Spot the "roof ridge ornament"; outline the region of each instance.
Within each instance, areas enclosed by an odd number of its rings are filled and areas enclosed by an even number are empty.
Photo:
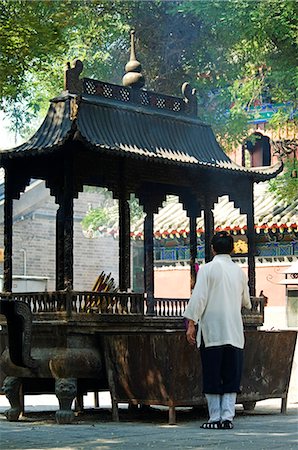
[[[83,70],[83,64],[81,60],[77,59],[73,61],[73,66],[72,68],[70,62],[67,62],[64,79],[64,90],[68,91],[69,93],[76,94],[81,94],[83,90],[83,84],[79,77],[81,73]]]
[[[131,41],[130,58],[129,62],[125,65],[125,74],[122,79],[123,85],[127,87],[129,86],[135,88],[142,88],[145,83],[144,77],[141,72],[142,68],[141,63],[136,59],[135,48],[135,30],[131,30],[130,35],[131,33]]]
[[[182,86],[182,94],[184,97],[184,102],[186,103],[187,107],[188,110],[191,115],[197,116],[198,110],[197,102],[196,89],[191,87],[191,86],[188,82],[184,82]]]

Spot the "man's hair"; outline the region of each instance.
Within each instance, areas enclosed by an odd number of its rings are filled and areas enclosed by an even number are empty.
[[[232,253],[234,246],[234,242],[232,236],[225,231],[223,231],[216,233],[213,237],[211,243],[215,252],[218,254],[228,254]]]

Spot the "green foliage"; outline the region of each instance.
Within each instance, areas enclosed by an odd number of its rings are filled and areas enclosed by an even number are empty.
[[[91,229],[95,230],[99,227],[108,227],[115,224],[114,218],[115,220],[115,207],[109,208],[103,207],[101,208],[96,208],[89,211],[83,219],[81,224],[83,229]]]
[[[294,0],[239,0],[185,1],[58,0],[1,0],[0,9],[0,106],[12,120],[13,129],[16,133],[29,134],[34,117],[44,117],[48,106],[48,100],[60,93],[63,88],[63,69],[67,61],[79,58],[84,61],[84,76],[120,83],[129,53],[129,28],[135,28],[137,39],[137,56],[142,64],[147,88],[172,95],[179,95],[182,82],[187,81],[197,88],[199,104],[199,116],[212,125],[220,141],[226,150],[241,142],[248,131],[249,108],[255,104],[264,102],[285,103],[286,107],[274,115],[269,125],[276,129],[296,122],[293,112],[297,107],[298,72],[297,65],[297,38],[298,34],[297,17],[298,3]],[[108,203],[89,213],[83,223],[84,227],[109,226],[116,217],[116,205]],[[286,198],[294,198],[297,193],[297,181],[291,177],[287,162],[283,174],[271,182],[272,190]],[[136,219],[143,215],[136,200],[131,200],[132,217]]]
[[[107,188],[88,186],[84,186],[84,192],[93,193],[98,193],[99,206],[88,211],[84,217],[81,223],[83,230],[95,230],[101,227],[113,227],[118,221],[118,209],[117,202],[113,199],[112,194]]]
[[[292,0],[268,1],[226,0],[223,8],[223,2],[219,1],[181,2],[179,9],[196,15],[201,18],[205,28],[209,28],[208,53],[208,58],[201,57],[197,60],[198,74],[197,84],[199,93],[203,96],[202,105],[207,108],[205,116],[209,116],[212,124],[214,111],[217,107],[217,96],[221,95],[221,108],[229,110],[232,104],[232,109],[230,114],[221,115],[221,120],[216,122],[216,130],[228,146],[233,142],[239,142],[240,132],[243,125],[243,135],[246,131],[245,118],[245,108],[252,106],[256,102],[291,102],[291,107],[297,108],[297,79],[298,75],[297,66],[297,38],[298,34],[297,17],[298,3]],[[278,118],[279,126],[284,126],[289,116],[285,115]],[[209,92],[213,92],[215,103],[211,101]]]
[[[136,28],[138,58],[143,65],[147,88],[169,94],[180,95],[180,87],[184,81],[188,81],[197,89],[199,100],[199,113],[201,118],[211,123],[226,149],[241,141],[247,130],[248,108],[256,102],[289,102],[292,109],[297,107],[298,72],[297,67],[297,16],[298,2],[290,0],[266,0],[160,1],[65,0],[55,1],[3,0],[0,6],[0,95],[2,106],[14,118],[14,127],[22,130],[34,115],[44,116],[50,98],[60,93],[63,85],[63,67],[67,61],[79,58],[84,61],[84,76],[101,79],[120,84],[124,67],[128,59],[129,42],[128,29]],[[283,126],[289,115],[278,116],[279,126]],[[277,122],[273,117],[272,126]]]
[[[134,196],[136,195],[132,194],[129,201],[130,213],[131,219],[131,223],[132,225],[139,221],[139,220],[144,219],[144,214],[142,206],[140,205],[138,199]]]
[[[85,76],[101,77],[107,80],[111,67],[118,67],[109,54],[109,47],[115,45],[118,39],[127,29],[119,19],[117,8],[118,2],[78,0],[62,0],[58,1],[42,0],[33,1],[25,0],[2,0],[0,7],[0,105],[11,119],[14,130],[26,135],[26,124],[38,115],[43,117],[47,109],[49,99],[60,93],[63,88],[64,67],[67,61],[79,58],[86,61],[85,68]]]
[[[296,158],[287,158],[284,164],[284,168],[283,172],[274,179],[270,180],[268,190],[273,193],[275,197],[279,200],[283,200],[287,205],[291,205],[294,202],[298,200],[298,177],[297,179],[298,162]]]
[[[269,123],[270,127],[274,130],[277,131],[281,129],[286,125],[288,130],[290,131],[290,130],[294,131],[297,121],[298,117],[297,110],[294,110],[292,104],[284,104],[283,107],[278,110],[273,116],[270,120]]]
[[[86,214],[81,223],[83,230],[92,230],[94,231],[101,227],[109,228],[110,227],[118,226],[118,202],[113,199],[110,191],[105,188],[94,188],[89,186],[84,188],[84,192],[98,192],[99,196],[101,197],[100,206],[96,208],[93,208]],[[137,222],[144,217],[143,209],[139,204],[138,200],[133,194],[129,201],[131,225],[133,225]]]

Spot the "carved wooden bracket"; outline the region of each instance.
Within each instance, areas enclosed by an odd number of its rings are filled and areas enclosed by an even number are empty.
[[[182,204],[186,212],[188,217],[199,217],[201,214],[202,206],[201,202],[196,195],[189,192],[187,192],[179,194],[179,200]]]
[[[17,177],[13,174],[11,170],[7,169],[9,170],[5,170],[5,175],[6,179],[5,188],[7,192],[5,192],[5,197],[18,200],[20,197],[20,195],[26,188],[30,183],[30,176],[23,175],[23,176],[18,175]]]
[[[159,208],[161,207],[163,203],[166,199],[166,194],[161,192],[159,189],[154,189],[154,186],[143,186],[141,190],[136,193],[136,195],[139,199],[139,203],[143,206],[144,212],[147,214],[151,214],[158,213]]]

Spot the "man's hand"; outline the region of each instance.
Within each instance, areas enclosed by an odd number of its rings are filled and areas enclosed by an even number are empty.
[[[194,345],[196,342],[196,330],[194,322],[191,320],[189,320],[188,324],[188,328],[186,334],[187,340],[189,344]]]

